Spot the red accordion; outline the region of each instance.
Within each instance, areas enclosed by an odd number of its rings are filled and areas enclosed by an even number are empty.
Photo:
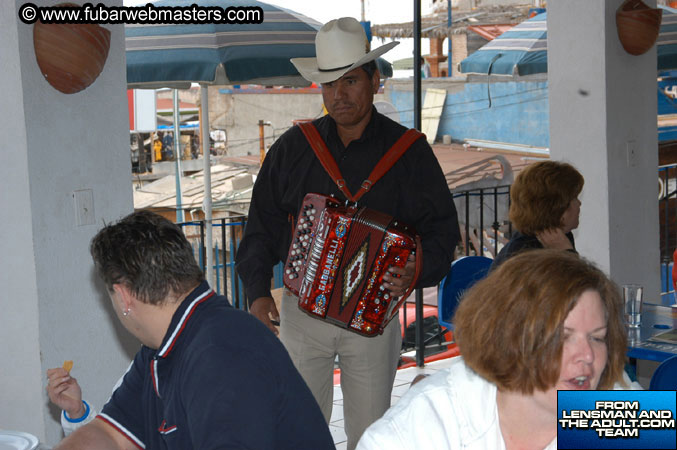
[[[387,289],[381,287],[384,275],[390,266],[404,267],[410,254],[415,252],[417,241],[414,229],[395,220],[389,215],[363,207],[344,205],[332,197],[310,193],[305,196],[297,221],[285,266],[284,285],[299,297],[299,307],[310,315],[367,336],[379,335],[396,313],[410,291],[400,298],[393,297]],[[420,256],[417,260],[417,269],[420,269]]]

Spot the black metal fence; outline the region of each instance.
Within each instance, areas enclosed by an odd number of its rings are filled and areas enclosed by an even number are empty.
[[[677,164],[660,166],[658,171],[659,193],[659,207],[660,241],[661,275],[661,289],[663,297],[670,296],[674,293],[672,278],[673,253],[677,247]]]
[[[507,220],[507,211],[509,199],[509,186],[493,187],[453,193],[462,233],[462,239],[457,248],[457,255],[493,255],[498,251],[500,242],[505,240],[505,232],[511,228]],[[240,215],[212,220],[213,246],[213,264],[214,282],[212,288],[220,294],[227,295],[234,307],[247,310],[248,306],[242,283],[235,271],[235,254],[242,238],[247,216]],[[196,259],[202,268],[206,271],[205,244],[205,221],[192,221],[180,224],[193,247]],[[417,355],[417,363],[423,366],[424,345],[421,336],[423,328],[419,326],[421,321],[416,319]],[[273,288],[282,287],[282,275],[283,265],[281,262],[274,270]],[[418,289],[415,295],[417,318],[423,316],[423,297],[422,290]],[[403,319],[406,324],[406,307]]]
[[[512,229],[508,216],[510,201],[510,185],[453,192],[461,230],[461,239],[456,250],[456,256],[481,255],[494,258],[503,244],[509,240]],[[247,310],[248,306],[241,282],[235,271],[235,257],[247,220],[247,216],[232,216],[213,220],[212,224],[213,230],[214,256],[213,260],[214,282],[213,288],[220,294],[226,294],[236,308]],[[659,167],[659,178],[660,194],[659,198],[662,289],[664,295],[672,292],[671,270],[672,266],[672,254],[677,246],[677,165]],[[194,248],[196,259],[205,271],[205,221],[195,221],[180,224]],[[422,320],[416,320],[416,360],[418,365],[423,365],[425,347],[423,333]],[[417,319],[423,315],[423,294],[421,289],[417,289],[415,296]],[[273,288],[282,287],[282,273],[283,265],[281,262],[274,270]],[[405,307],[403,320],[407,324]]]
[[[500,244],[505,244],[513,230],[508,218],[508,213],[510,202],[510,185],[489,188],[481,188],[454,192],[453,195],[457,210],[462,239],[458,249],[458,255],[481,255],[493,258],[500,249]]]

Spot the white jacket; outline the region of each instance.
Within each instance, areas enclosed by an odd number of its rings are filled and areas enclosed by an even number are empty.
[[[442,370],[411,387],[407,393],[376,422],[367,429],[358,444],[356,450],[406,449],[437,450],[449,449],[482,450],[491,449],[500,450],[505,448],[499,425],[496,401],[496,386],[483,379],[467,367],[461,357],[456,357],[449,368]],[[556,450],[556,439],[546,449]]]
[[[440,371],[411,387],[406,394],[377,421],[366,430],[358,444],[356,450],[415,450],[454,450],[458,449],[471,450],[505,450],[505,444],[500,430],[496,400],[496,386],[481,377],[467,367],[461,357],[456,357],[449,368]],[[630,383],[626,374],[623,378],[630,387],[614,386],[615,389],[642,389],[638,383]],[[557,442],[556,438],[546,446],[544,450],[557,450]]]

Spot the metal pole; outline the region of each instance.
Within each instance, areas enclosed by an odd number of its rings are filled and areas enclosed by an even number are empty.
[[[414,19],[413,23],[414,43],[414,128],[421,131],[421,72],[420,68],[421,54],[421,9],[420,0],[414,0]]]
[[[452,60],[452,35],[451,31],[452,23],[452,7],[451,0],[447,0],[447,7],[448,11],[447,18],[448,33],[447,31],[448,41],[448,69],[447,76],[452,78],[452,69],[453,65]]]
[[[420,0],[414,0],[414,19],[413,23],[414,39],[414,128],[421,131],[421,71],[420,67],[421,55],[421,9]],[[422,289],[416,289],[415,294],[415,305],[416,313],[415,318],[416,364],[421,368],[424,364],[424,348],[425,346],[423,334],[423,300]]]
[[[265,153],[264,131],[264,121],[260,119],[258,123],[259,127],[259,133],[260,155],[260,166],[262,166],[263,162],[264,161],[266,152]]]
[[[203,207],[205,219],[206,232],[205,237],[205,243],[206,279],[210,286],[213,286],[214,277],[213,264],[212,203],[211,180],[211,170],[209,144],[209,123],[208,100],[208,86],[201,84],[201,101],[200,106],[202,113],[202,131],[201,140],[203,144],[203,176],[204,186]]]
[[[175,176],[176,190],[176,220],[178,224],[184,222],[184,218],[182,202],[181,183],[181,179],[182,173],[181,169],[180,132],[180,122],[179,105],[178,90],[174,89],[173,93],[174,133],[174,139],[173,141],[174,145],[175,167],[176,172]]]
[[[416,365],[419,367],[423,367],[425,363],[424,359],[425,355],[425,343],[423,321],[423,289],[417,288],[415,291],[416,324],[415,329],[416,353]]]

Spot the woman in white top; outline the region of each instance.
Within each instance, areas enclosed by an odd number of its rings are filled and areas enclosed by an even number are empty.
[[[367,429],[356,450],[387,449],[557,449],[557,390],[629,388],[624,380],[626,338],[618,289],[600,270],[575,254],[553,250],[535,250],[512,257],[466,293],[455,315],[455,335],[462,354],[450,367],[417,384],[380,419]]]

